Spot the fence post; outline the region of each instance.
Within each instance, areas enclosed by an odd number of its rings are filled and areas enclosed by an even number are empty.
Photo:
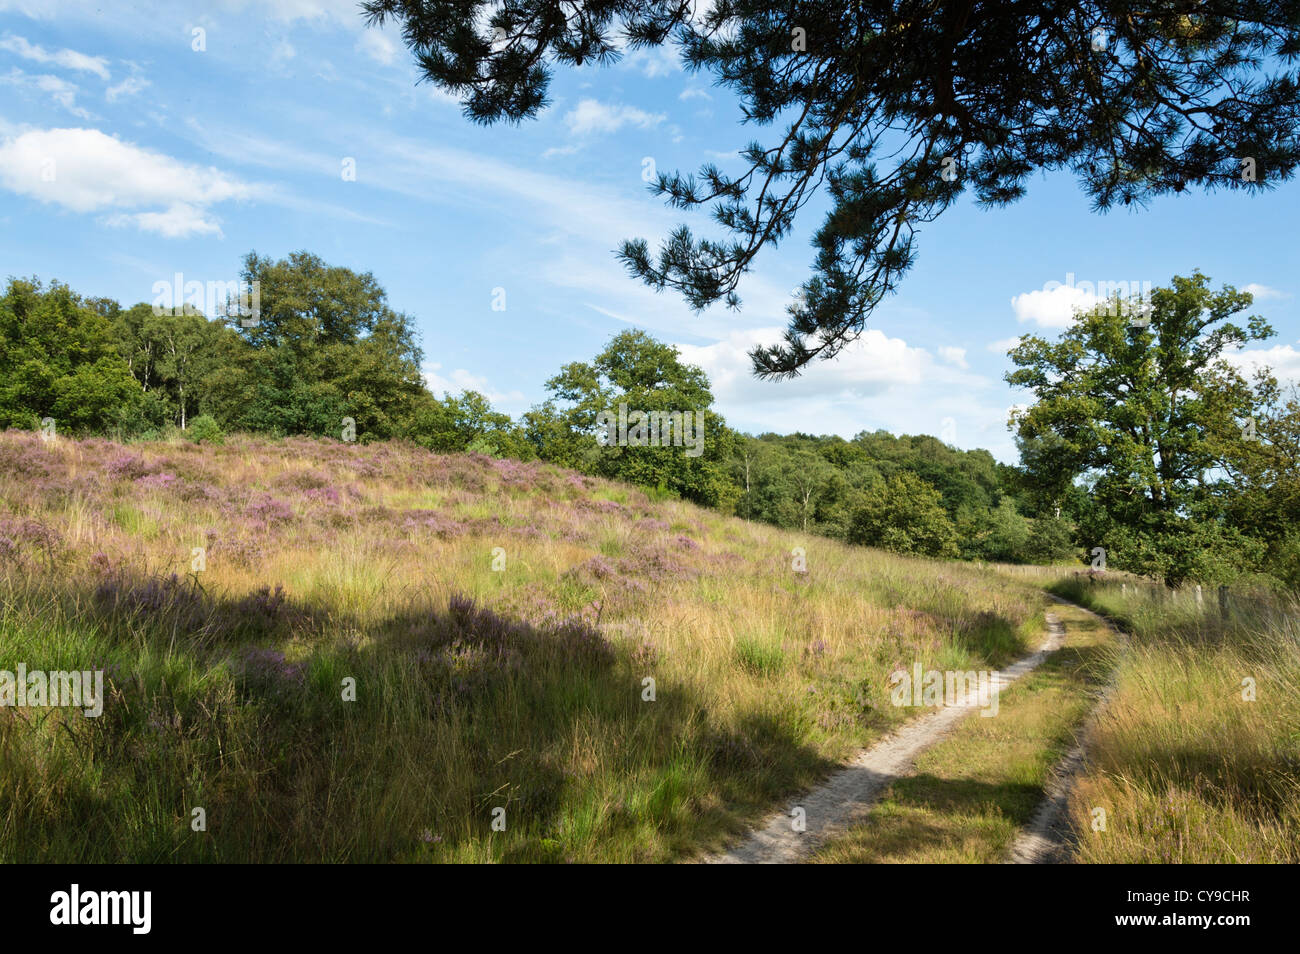
[[[1203,609],[1203,599],[1202,588],[1200,584],[1196,584],[1195,591],[1195,599],[1198,611]]]
[[[1221,585],[1218,592],[1219,608],[1222,621],[1226,623],[1228,619],[1228,587]]]

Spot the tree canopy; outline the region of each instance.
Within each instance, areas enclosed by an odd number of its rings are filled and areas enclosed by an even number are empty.
[[[1088,546],[1101,546],[1113,564],[1178,583],[1187,578],[1208,579],[1251,563],[1250,529],[1224,520],[1223,504],[1239,487],[1233,473],[1258,456],[1251,448],[1256,420],[1265,416],[1267,399],[1277,388],[1268,375],[1254,388],[1226,359],[1227,354],[1247,343],[1270,337],[1273,330],[1255,315],[1238,324],[1230,319],[1251,306],[1251,295],[1228,286],[1215,293],[1200,272],[1152,292],[1149,313],[1138,318],[1116,298],[1080,315],[1057,342],[1027,335],[1010,354],[1018,369],[1007,376],[1009,382],[1029,389],[1037,400],[1015,420],[1028,479],[1059,499],[1077,478],[1089,487],[1082,531]]]
[[[1300,48],[1300,0],[1156,0],[1136,6],[1126,0],[928,3],[915,0],[715,0],[711,5],[680,0],[365,0],[369,23],[396,22],[424,78],[461,98],[466,116],[477,123],[516,122],[539,115],[555,68],[612,63],[624,48],[672,46],[686,67],[735,92],[746,122],[783,128],[742,151],[746,168],[733,176],[708,163],[695,174],[660,174],[654,188],[675,208],[710,207],[723,238],[699,238],[683,224],[652,253],[645,238],[626,241],[620,254],[631,273],[657,289],[672,289],[698,310],[719,301],[739,307],[738,286],[760,250],[787,238],[801,209],[822,192],[831,205],[814,237],[814,268],[792,304],[783,343],[756,348],[751,355],[758,376],[794,376],[813,358],[831,358],[862,332],[873,309],[892,291],[915,258],[918,228],[943,213],[968,186],[982,206],[999,206],[1023,197],[1029,177],[1040,171],[1069,170],[1101,210],[1191,188],[1267,189],[1292,176],[1300,153],[1300,102],[1293,65]]]
[[[127,364],[116,347],[110,318],[116,307],[115,303],[83,298],[58,281],[45,288],[38,280],[11,279],[0,302],[0,426],[36,427],[46,416],[55,420],[56,427],[71,430],[107,430],[130,418],[143,399]]]
[[[231,315],[227,320],[237,336],[228,342],[226,358],[211,384],[215,399],[225,408],[226,423],[235,428],[283,433],[339,434],[344,416],[354,419],[357,430],[374,437],[394,436],[425,393],[420,370],[421,355],[411,318],[388,307],[386,294],[373,275],[327,264],[311,253],[296,252],[277,262],[251,253],[246,257],[242,279],[260,288],[260,315],[255,323]]]
[[[729,504],[735,494],[725,466],[736,438],[715,410],[707,377],[701,369],[681,362],[676,348],[656,340],[641,330],[631,330],[615,335],[591,363],[575,362],[566,365],[545,385],[553,397],[528,415],[528,428],[541,455],[609,477],[665,490],[703,504]],[[637,414],[669,416],[670,427],[657,427],[654,442],[641,446],[624,437],[635,424]]]

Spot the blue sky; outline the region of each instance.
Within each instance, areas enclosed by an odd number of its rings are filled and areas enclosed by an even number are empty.
[[[878,309],[867,333],[835,362],[814,364],[798,381],[761,383],[749,375],[748,349],[778,338],[792,292],[806,275],[819,208],[809,208],[793,237],[763,255],[742,288],[740,313],[717,307],[697,316],[676,297],[655,294],[627,277],[612,253],[624,237],[659,238],[681,221],[708,232],[706,215],[670,211],[647,191],[642,168],[694,170],[709,160],[739,170],[736,149],[773,131],[742,126],[736,100],[662,51],[629,54],[616,67],[557,72],[548,109],[534,122],[480,128],[462,119],[457,103],[417,78],[395,32],[365,29],[353,0],[137,0],[121,11],[99,0],[0,0],[0,258],[5,274],[64,280],[84,294],[151,302],[157,280],[233,280],[247,251],[278,257],[305,248],[334,264],[372,272],[421,331],[428,379],[435,390],[476,388],[513,415],[544,398],[544,381],[566,361],[590,359],[614,333],[634,325],[675,344],[713,379],[718,409],[740,430],[853,434],[863,429],[935,434],[962,448],[986,447],[1008,462],[1016,457],[1006,426],[1007,410],[1025,397],[1004,384],[1007,340],[1027,332],[1058,334],[1080,294],[1050,283],[1165,283],[1198,267],[1215,281],[1256,290],[1255,312],[1271,320],[1277,338],[1236,358],[1244,364],[1266,362],[1286,379],[1300,379],[1296,223],[1300,218],[1300,181],[1251,198],[1241,193],[1169,197],[1141,210],[1098,215],[1069,176],[1038,177],[1027,198],[1009,209],[983,212],[967,199],[920,233],[918,260],[896,295]],[[505,311],[492,309],[496,289],[505,289]]]

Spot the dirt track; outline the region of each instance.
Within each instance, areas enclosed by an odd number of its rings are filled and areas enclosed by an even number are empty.
[[[860,754],[850,765],[832,775],[825,783],[791,802],[789,811],[776,813],[731,850],[702,859],[707,863],[794,863],[803,860],[831,836],[862,820],[888,785],[908,772],[917,756],[944,737],[960,720],[972,714],[974,706],[957,704],[914,719]],[[1065,629],[1053,613],[1047,615],[1049,633],[1042,647],[998,673],[996,684],[999,692],[1033,670],[1063,644]],[[794,810],[801,807],[805,814],[803,831],[795,831]]]

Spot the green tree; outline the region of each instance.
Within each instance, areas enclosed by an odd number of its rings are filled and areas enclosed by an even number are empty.
[[[676,48],[686,66],[736,94],[745,120],[763,127],[781,121],[784,129],[740,152],[745,167],[732,176],[710,163],[698,175],[660,174],[654,187],[676,208],[710,206],[724,239],[696,238],[686,225],[674,230],[653,257],[645,240],[627,241],[620,254],[631,272],[656,289],[673,289],[696,309],[721,301],[738,308],[738,285],[761,249],[787,239],[801,210],[811,202],[828,208],[814,239],[815,268],[794,304],[784,342],[752,353],[757,375],[793,376],[814,358],[830,358],[862,332],[869,316],[912,264],[917,228],[941,215],[968,186],[986,207],[1013,203],[1039,171],[1069,169],[1101,210],[1195,188],[1266,189],[1291,176],[1300,158],[1300,115],[1296,108],[1295,54],[1300,47],[1300,3],[1166,0],[1041,0],[1003,4],[923,3],[916,0],[719,0],[705,6],[679,0],[444,0],[367,0],[362,4],[371,25],[397,24],[425,79],[462,98],[467,117],[481,123],[535,117],[548,103],[547,90],[554,68],[614,62],[619,46]]]
[[[373,275],[325,264],[318,256],[299,251],[277,262],[251,252],[245,259],[242,280],[260,289],[260,314],[250,327],[238,315],[227,318],[237,338],[224,344],[224,354],[207,381],[214,402],[212,413],[228,428],[278,433],[339,434],[344,416],[354,419],[360,439],[383,439],[402,433],[427,392],[420,372],[421,355],[411,318],[389,307],[386,294]]]
[[[940,494],[932,487],[911,473],[901,472],[869,488],[864,495],[862,504],[855,512],[849,534],[850,542],[899,552],[946,557],[958,556],[956,529],[942,506]]]
[[[529,459],[536,456],[532,447],[508,415],[492,410],[489,400],[479,392],[467,390],[458,396],[447,395],[441,399],[434,398],[421,402],[413,415],[406,436],[422,446],[443,453],[473,449],[494,455]]]
[[[1189,578],[1212,579],[1248,567],[1260,552],[1243,531],[1223,520],[1222,497],[1233,492],[1230,466],[1250,452],[1241,435],[1241,421],[1260,416],[1263,396],[1223,359],[1226,351],[1273,334],[1262,318],[1251,316],[1243,326],[1228,320],[1251,305],[1251,295],[1228,286],[1216,293],[1199,271],[1152,293],[1149,314],[1140,315],[1118,298],[1084,314],[1055,342],[1027,335],[1010,354],[1018,368],[1006,380],[1033,393],[1036,402],[1012,421],[1023,447],[1034,449],[1025,459],[1026,475],[1046,497],[1060,499],[1077,479],[1088,489],[1079,529],[1087,549],[1102,546],[1111,565],[1162,578],[1174,586]]]
[[[832,467],[824,458],[808,448],[800,448],[787,455],[782,462],[788,484],[793,488],[800,517],[800,529],[806,532],[810,529],[810,521],[815,524],[819,500],[823,493],[830,485],[834,472]]]
[[[564,366],[546,385],[553,397],[526,417],[528,433],[542,457],[608,477],[670,492],[699,503],[731,509],[740,493],[726,467],[737,437],[712,408],[713,400],[706,374],[697,367],[681,363],[677,350],[636,329],[616,334],[591,363],[575,362]],[[661,438],[657,445],[619,444],[623,404],[626,408],[630,438],[634,414],[693,415],[694,426],[680,443],[675,440],[681,429],[674,423],[674,444]]]
[[[1030,560],[1031,543],[1035,530],[1034,522],[1020,514],[1011,497],[1003,497],[995,508],[962,507],[958,514],[956,525],[961,554],[964,558],[1013,563],[1024,563]]]
[[[116,349],[109,310],[101,299],[88,302],[72,292],[67,286],[54,281],[47,290],[38,280],[10,279],[0,303],[0,426],[35,427],[44,417],[53,417],[57,428],[73,432],[104,431],[116,428],[134,416],[141,394],[125,362]]]
[[[1249,529],[1251,535],[1263,541],[1267,549],[1264,565],[1269,572],[1296,589],[1300,589],[1300,393],[1293,387],[1285,396],[1277,389],[1271,375],[1262,375],[1257,387],[1267,405],[1257,418],[1244,420],[1239,433],[1229,440],[1228,469],[1232,479],[1231,492],[1222,495],[1223,508],[1229,525]]]

